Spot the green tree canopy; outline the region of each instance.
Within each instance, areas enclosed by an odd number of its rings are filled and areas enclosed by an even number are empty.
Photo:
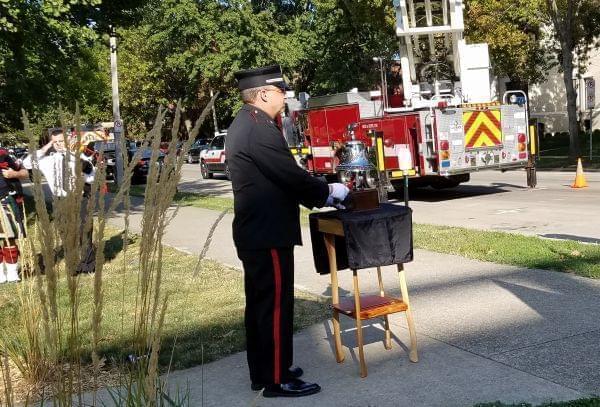
[[[60,103],[70,111],[78,100],[85,117],[91,121],[111,118],[112,112],[108,38],[109,25],[117,27],[120,89],[122,115],[130,131],[143,131],[152,123],[159,105],[170,106],[182,100],[185,122],[192,123],[208,100],[211,90],[221,94],[216,106],[221,127],[227,126],[240,104],[233,75],[236,70],[274,63],[280,63],[296,92],[307,91],[314,95],[377,87],[380,67],[372,60],[376,55],[389,62],[398,51],[398,41],[394,32],[395,14],[392,0],[58,0],[36,1],[0,0],[0,132],[20,127],[20,110],[24,109],[35,118],[46,120]],[[568,62],[563,51],[566,47],[579,53],[581,62],[598,28],[598,0],[469,0],[466,4],[466,34],[469,42],[488,42],[495,72],[523,85],[541,81],[553,61]],[[544,32],[542,26],[557,23],[562,29],[557,31],[555,59],[544,52],[553,50],[538,43]],[[212,132],[212,125],[207,120],[205,132]],[[570,38],[560,34],[569,26]]]
[[[82,106],[84,118],[91,122],[111,118],[110,99],[110,88],[107,39],[101,36],[110,21],[115,20],[120,26],[130,22],[135,10],[143,0],[103,0],[52,0],[36,1],[6,0],[0,2],[0,134],[22,128],[21,109],[25,110],[34,121],[39,119],[48,120],[48,116],[55,116],[54,121],[46,125],[56,125],[57,118],[56,109],[61,104],[67,109],[73,110],[77,101]]]
[[[28,2],[17,2],[10,12],[17,18],[9,18],[0,32],[0,47],[3,51],[0,60],[0,127],[20,127],[21,108],[35,116],[52,106],[57,106],[61,103],[67,106],[73,106],[77,100],[84,106],[100,104],[105,98],[105,82],[98,68],[98,49],[96,45],[96,34],[91,27],[77,25],[68,20],[69,5],[58,2]]]
[[[470,43],[484,42],[489,45],[490,52],[494,73],[499,76],[507,76],[514,82],[524,87],[529,84],[537,83],[544,79],[548,70],[555,61],[550,53],[545,49],[540,41],[543,37],[542,28],[545,20],[539,11],[543,0],[471,0],[466,2],[465,19],[466,26],[465,31],[466,37]]]

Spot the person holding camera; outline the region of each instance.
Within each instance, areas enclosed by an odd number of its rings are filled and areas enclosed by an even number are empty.
[[[65,144],[65,138],[62,130],[54,130],[50,136],[50,140],[35,153],[37,160],[30,156],[25,157],[22,165],[27,169],[35,169],[40,171],[46,180],[54,199],[62,199],[74,191],[77,177],[75,173],[76,167],[76,160],[79,159],[84,183],[80,214],[80,232],[82,247],[81,262],[75,272],[80,273],[86,273],[95,271],[95,251],[92,242],[92,230],[87,233],[83,233],[88,215],[87,201],[91,192],[91,186],[95,178],[95,168],[92,162],[92,158],[82,153],[67,151]]]

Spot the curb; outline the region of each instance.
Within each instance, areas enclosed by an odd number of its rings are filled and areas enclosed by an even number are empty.
[[[576,164],[571,168],[536,168],[537,172],[575,172],[577,168]],[[592,173],[600,172],[600,169],[592,168],[585,168],[585,165],[584,168],[584,172],[594,172]]]

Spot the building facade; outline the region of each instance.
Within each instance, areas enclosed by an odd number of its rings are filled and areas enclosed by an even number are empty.
[[[559,72],[559,68],[555,66],[549,74],[545,82],[530,87],[529,91],[530,105],[530,117],[536,119],[544,125],[544,131],[549,133],[568,132],[567,100],[563,77],[563,73]],[[600,49],[591,50],[587,70],[581,75],[574,71],[574,83],[577,94],[577,107],[579,119],[586,129],[589,129],[589,121],[591,116],[592,129],[600,129]],[[586,90],[586,86],[591,85],[591,89]],[[598,96],[593,98],[592,94]]]

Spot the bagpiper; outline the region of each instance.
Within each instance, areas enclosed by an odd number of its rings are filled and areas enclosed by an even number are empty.
[[[2,241],[0,252],[0,258],[2,262],[2,267],[0,267],[0,283],[20,281],[18,260],[20,254],[17,242],[25,236],[25,232],[23,214],[23,198],[20,180],[28,176],[28,171],[21,166],[20,162],[10,155],[8,150],[4,148],[0,148],[0,236]]]

